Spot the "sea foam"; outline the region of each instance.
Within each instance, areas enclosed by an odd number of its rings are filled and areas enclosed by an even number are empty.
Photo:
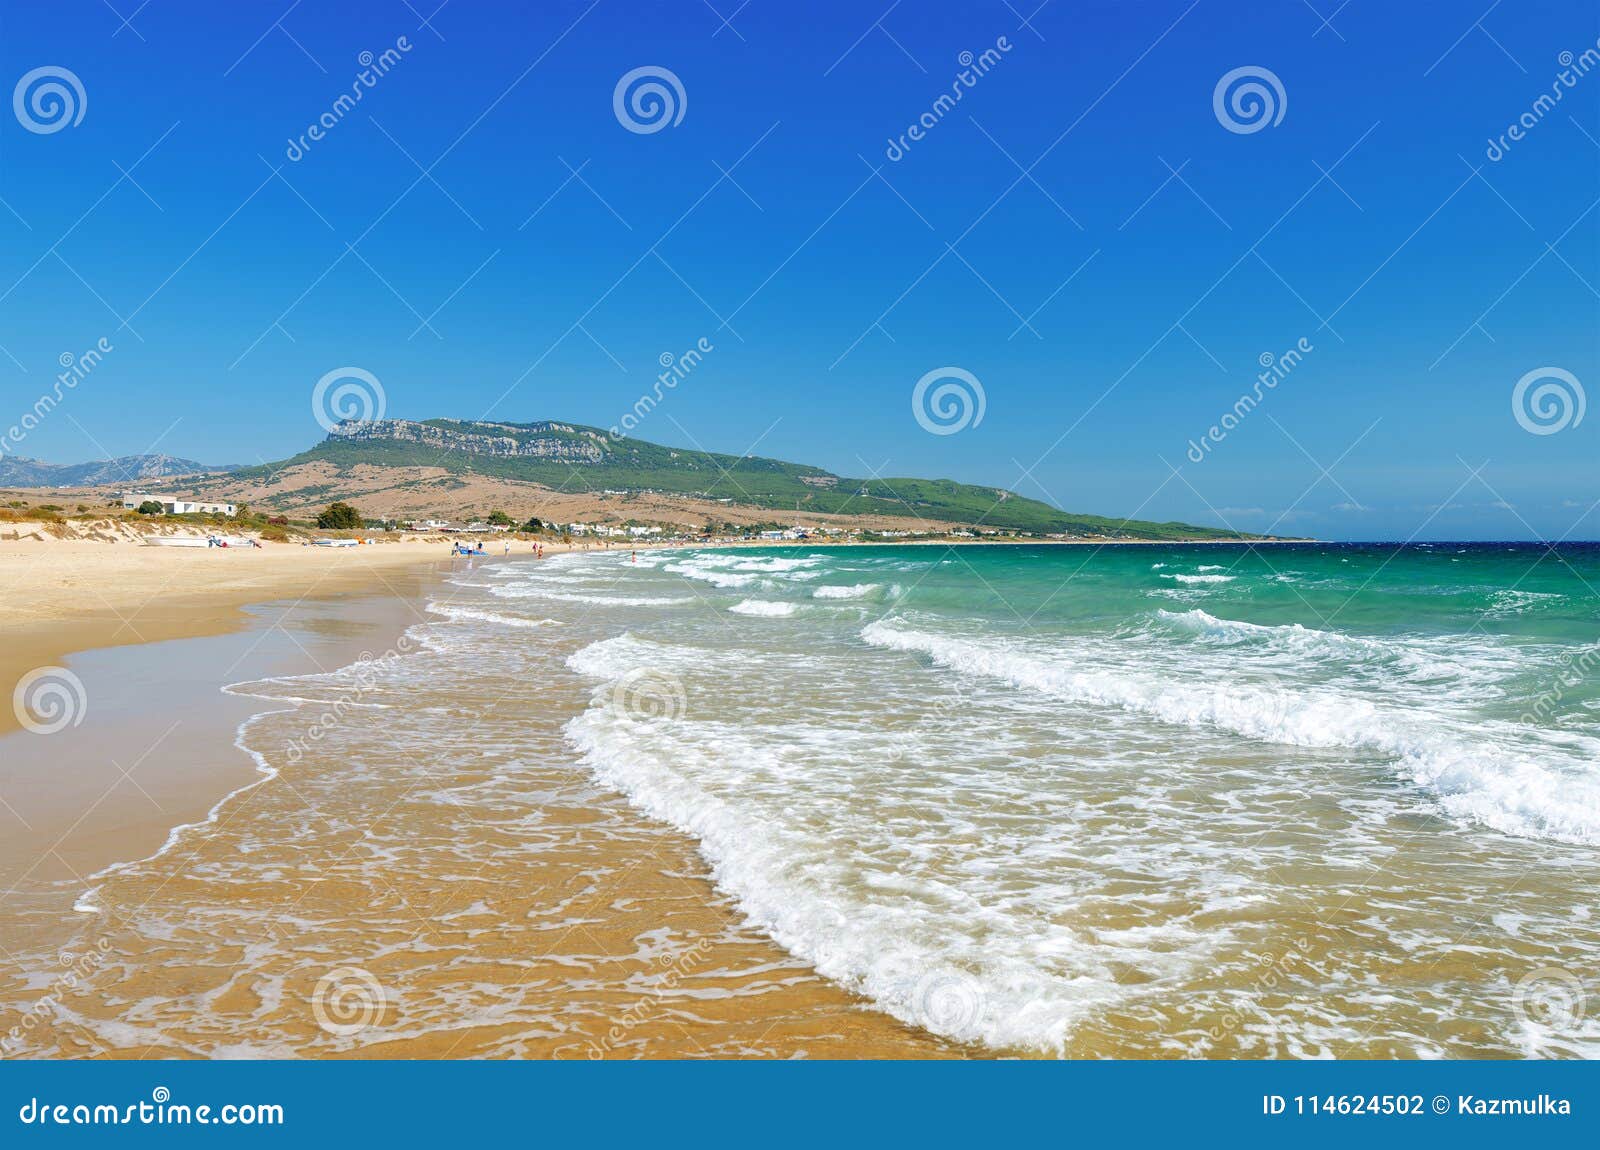
[[[1509,834],[1585,844],[1600,843],[1600,739],[1544,733],[1511,723],[1378,703],[1331,688],[1307,688],[1298,684],[1220,680],[1213,676],[1191,680],[1129,668],[1091,667],[1058,644],[1045,649],[1019,640],[985,640],[906,629],[881,621],[866,625],[860,636],[872,646],[923,653],[941,665],[966,675],[995,680],[1067,702],[1114,707],[1190,728],[1223,730],[1255,740],[1308,748],[1368,751],[1390,758],[1403,775],[1433,794],[1444,812]]]

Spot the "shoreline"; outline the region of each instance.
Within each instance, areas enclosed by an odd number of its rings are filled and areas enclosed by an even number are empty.
[[[573,653],[627,632],[627,614],[575,610],[517,643],[514,678],[495,662],[496,643],[483,633],[437,647],[426,630],[411,647],[400,637],[474,586],[519,576],[500,554],[449,563],[435,542],[378,556],[392,563],[348,565],[351,554],[298,551],[248,586],[171,578],[161,587],[194,586],[195,618],[221,631],[172,641],[140,633],[66,659],[89,687],[91,723],[47,736],[9,734],[2,824],[15,801],[34,820],[18,780],[51,789],[59,806],[86,803],[84,775],[130,761],[139,778],[81,828],[2,908],[0,926],[18,960],[0,975],[0,1039],[36,1012],[58,954],[91,954],[109,965],[64,995],[65,1019],[34,1030],[22,1051],[47,1057],[594,1057],[613,1056],[998,1057],[1035,1051],[959,1045],[905,1024],[854,992],[848,970],[831,982],[747,913],[719,877],[716,850],[688,823],[641,804],[572,749],[569,723],[607,689],[565,670]],[[305,1015],[323,979],[352,965],[396,993],[360,1041],[345,1041]],[[1073,1037],[1069,1056],[1101,1055],[1142,1034],[1139,1013],[1127,1011]],[[163,560],[166,569],[204,574],[252,557],[192,553]],[[709,548],[645,544],[589,549],[621,574],[629,556]],[[850,547],[908,545],[741,541],[736,549],[846,553]],[[381,649],[394,676],[367,692],[359,666]],[[222,606],[260,592],[261,580],[300,596]],[[526,552],[510,556],[531,574],[540,565]]]
[[[123,635],[109,604],[96,620],[108,644],[64,656],[90,688],[92,722],[43,737],[18,730],[2,737],[48,758],[7,772],[70,791],[59,764],[86,771],[124,746],[132,756],[153,734],[161,754],[133,764],[140,777],[113,803],[96,802],[67,829],[78,841],[50,847],[52,873],[11,865],[3,920],[10,949],[28,958],[0,977],[0,1037],[24,1022],[46,1057],[209,1056],[253,1042],[245,1034],[226,1042],[217,1030],[241,1002],[260,1002],[262,984],[295,986],[266,996],[294,1008],[272,1020],[286,1037],[254,1049],[280,1056],[479,1057],[512,1052],[538,1057],[627,1055],[682,1057],[724,1049],[834,1057],[950,1057],[954,1048],[876,1011],[750,926],[717,888],[694,839],[633,809],[625,798],[592,781],[559,735],[588,692],[557,692],[528,718],[545,732],[540,775],[525,785],[544,795],[538,840],[559,842],[559,862],[523,867],[510,860],[505,874],[479,873],[468,890],[387,874],[370,895],[344,900],[356,877],[331,878],[347,861],[345,827],[387,830],[388,802],[359,804],[340,818],[317,799],[314,837],[289,831],[298,807],[348,770],[345,753],[327,743],[285,758],[284,730],[303,727],[328,707],[326,684],[297,689],[293,680],[348,669],[382,647],[411,656],[400,637],[427,614],[452,568],[431,544],[423,556],[395,553],[378,570],[329,570],[323,560],[271,582],[299,596],[266,600],[259,582],[195,592],[207,608]],[[532,962],[548,972],[535,984],[551,1018],[583,1017],[571,1032],[519,1039],[492,1018],[409,1028],[356,1047],[333,1044],[302,1008],[316,988],[297,984],[322,947],[285,935],[277,913],[305,899],[303,914],[325,915],[330,897],[341,907],[328,923],[359,923],[372,897],[394,896],[428,921],[429,940],[450,939],[470,967],[514,972]],[[98,983],[96,998],[62,1004],[119,1028],[136,1002],[186,1002],[184,987],[209,986],[218,972],[155,923],[174,922],[185,936],[207,915],[247,935],[263,932],[272,957],[234,969],[219,1006],[185,1006],[169,1026],[129,1026],[124,1040],[60,1020],[40,1029],[38,989],[59,954],[80,953],[125,969],[94,971],[72,994]],[[230,698],[185,721],[190,743],[180,748],[127,698],[108,697],[106,684],[119,681],[146,694],[184,687],[179,671]],[[676,939],[669,978],[690,996],[660,1017],[639,1005],[639,979],[658,977],[665,958],[639,961],[641,939]],[[543,954],[552,924],[567,941],[570,921],[586,923],[567,943],[611,973],[600,979],[569,974],[574,959]],[[294,668],[234,667],[263,637],[304,656]],[[245,886],[210,890],[205,876],[235,865]],[[156,817],[143,804],[145,791],[166,810],[173,792],[189,805]],[[285,876],[326,855],[283,895]],[[56,644],[94,637],[88,620]],[[262,693],[227,689],[259,683],[262,670],[272,671]],[[362,954],[360,930],[345,943],[348,954]],[[440,972],[439,993],[452,994],[453,975]],[[486,906],[499,916],[484,930]]]
[[[0,586],[7,598],[6,644],[0,650],[0,682],[8,695],[24,673],[91,651],[234,633],[249,625],[248,610],[285,602],[307,602],[363,593],[399,595],[419,567],[439,569],[451,562],[441,543],[382,543],[370,547],[331,549],[269,543],[260,550],[167,549],[71,540],[0,543]],[[21,728],[15,706],[0,707],[0,736]]]
[[[329,670],[357,661],[370,649],[392,648],[416,620],[421,601],[437,580],[426,568],[392,576],[376,587],[358,577],[293,598],[232,604],[236,592],[221,592],[207,610],[129,635],[116,635],[116,615],[85,620],[56,639],[56,664],[46,682],[70,682],[77,694],[57,694],[69,714],[42,732],[22,730],[15,706],[3,709],[11,728],[0,734],[7,769],[0,798],[0,820],[9,832],[0,839],[0,913],[17,948],[23,936],[50,937],[70,930],[75,915],[59,916],[64,907],[81,913],[106,878],[163,856],[188,829],[203,826],[240,793],[270,779],[273,773],[239,740],[242,729],[255,718],[280,707],[235,687]],[[0,667],[39,653],[43,643],[8,646]]]
[[[264,544],[260,550],[167,549],[90,540],[42,538],[0,540],[0,589],[7,597],[6,643],[0,647],[0,685],[11,689],[31,670],[59,665],[70,656],[110,648],[233,633],[249,625],[248,609],[286,600],[304,601],[362,592],[397,593],[394,581],[405,582],[413,568],[425,565],[448,571],[450,536],[408,537],[355,548],[326,549],[293,544]],[[688,550],[702,548],[788,548],[1057,546],[1110,548],[1134,546],[1200,547],[1315,544],[1311,539],[1233,540],[921,540],[735,540],[713,543],[620,542],[610,546],[582,542],[539,541],[546,556],[609,550]],[[15,707],[0,706],[0,737],[21,728]],[[526,549],[480,557],[491,562],[526,557]],[[513,547],[531,548],[532,542],[518,539]]]
[[[289,599],[306,600],[363,591],[394,591],[385,574],[404,580],[403,572],[421,565],[449,565],[448,537],[380,542],[368,547],[331,549],[268,543],[260,550],[169,549],[83,540],[40,539],[0,541],[0,589],[7,595],[7,643],[0,650],[0,684],[15,684],[22,672],[91,650],[229,633],[247,625],[246,609]],[[628,542],[610,546],[540,541],[546,555],[611,550],[685,550],[701,548],[791,548],[1039,546],[1236,546],[1306,544],[1317,540],[934,540],[847,541],[815,540],[740,540],[709,544]],[[11,708],[0,707],[0,736],[19,727]],[[487,555],[480,558],[493,562],[526,557],[525,549]],[[531,548],[529,541],[517,540],[514,547]]]

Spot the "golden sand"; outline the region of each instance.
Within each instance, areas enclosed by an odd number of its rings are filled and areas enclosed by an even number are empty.
[[[97,673],[149,683],[150,701],[98,719],[94,737],[54,762],[36,753],[62,737],[15,731],[4,738],[37,760],[15,813],[31,823],[0,846],[0,936],[7,940],[0,990],[0,1034],[12,1052],[68,1057],[200,1057],[239,1054],[317,1057],[941,1057],[963,1052],[870,1009],[744,924],[714,887],[691,839],[648,821],[577,771],[554,732],[581,699],[553,698],[536,771],[486,810],[519,810],[506,822],[451,802],[422,801],[415,777],[358,791],[328,785],[337,772],[315,749],[256,787],[252,762],[230,744],[238,717],[269,705],[218,697],[181,707],[182,735],[165,732],[161,687],[182,668],[226,682],[232,649],[199,654],[197,637],[235,631],[240,649],[275,640],[298,672],[333,668],[385,647],[421,616],[420,596],[435,583],[449,544],[439,540],[332,550],[283,545],[233,552],[61,542],[0,544],[0,584],[7,602],[0,686],[43,664],[86,665],[69,653],[123,645]],[[198,821],[223,796],[236,791],[207,823],[152,860],[174,825]],[[362,1029],[344,1034],[330,995],[344,989]],[[370,846],[374,836],[412,844],[406,856],[385,862]],[[489,838],[471,864],[451,865],[463,835]],[[142,859],[131,871],[90,882],[92,870]],[[339,971],[353,966],[372,980],[341,987]],[[93,914],[71,907],[92,886]],[[130,763],[154,739],[160,750]]]

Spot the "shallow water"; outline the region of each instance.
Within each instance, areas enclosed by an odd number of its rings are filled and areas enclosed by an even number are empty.
[[[1296,546],[1249,551],[1225,547],[862,549],[765,556],[743,552],[573,563],[573,578],[613,577],[616,596],[675,595],[687,579],[701,597],[581,650],[568,664],[599,685],[568,733],[600,780],[693,835],[741,910],[786,948],[903,1021],[998,1050],[1131,1055],[1594,1055],[1600,1035],[1588,984],[1600,941],[1591,906],[1600,848],[1600,552],[1593,548]]]
[[[1272,547],[920,547],[595,553],[477,567],[464,562],[400,651],[324,675],[237,685],[275,707],[239,732],[270,777],[154,859],[98,877],[81,899],[87,941],[108,956],[61,1001],[48,1052],[489,1054],[922,1054],[988,1052],[1086,1056],[1592,1056],[1600,1052],[1600,1007],[1591,984],[1600,942],[1592,905],[1600,861],[1600,557],[1592,547]],[[351,993],[359,1028],[332,1032],[305,1009],[329,971],[369,972]]]

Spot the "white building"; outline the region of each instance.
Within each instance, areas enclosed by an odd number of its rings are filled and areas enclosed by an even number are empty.
[[[236,504],[229,503],[193,501],[125,491],[121,494],[122,506],[125,510],[135,510],[145,502],[155,502],[161,505],[165,514],[219,514],[231,516],[236,513]]]

